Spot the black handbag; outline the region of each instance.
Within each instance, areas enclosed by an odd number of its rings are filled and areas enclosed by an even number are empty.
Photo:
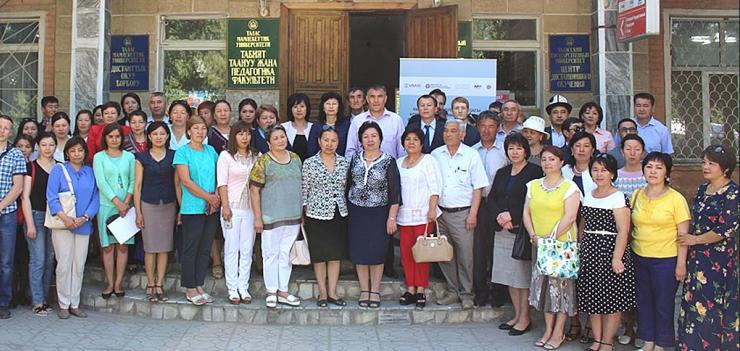
[[[517,233],[515,239],[512,249],[511,257],[515,259],[527,261],[532,260],[532,245],[530,237],[528,233],[523,224],[521,224]]]

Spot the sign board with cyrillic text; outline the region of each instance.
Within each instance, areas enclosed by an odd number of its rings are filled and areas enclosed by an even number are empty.
[[[148,84],[149,72],[149,35],[111,35],[110,54],[110,66],[109,91],[147,91],[149,88]]]
[[[551,91],[590,91],[592,78],[590,58],[591,59],[589,35],[549,35],[549,78]]]
[[[659,34],[659,15],[660,7],[659,0],[619,0],[618,4],[617,27],[617,39],[624,42],[634,41],[651,35],[655,35]]]
[[[227,53],[228,89],[275,89],[279,87],[278,74],[279,47],[278,43],[279,35],[279,19],[228,19],[228,48]]]

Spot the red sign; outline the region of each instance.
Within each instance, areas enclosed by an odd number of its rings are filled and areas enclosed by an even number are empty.
[[[617,36],[620,41],[630,41],[635,40],[647,35],[658,34],[659,10],[659,0],[619,0],[618,6],[617,27]]]

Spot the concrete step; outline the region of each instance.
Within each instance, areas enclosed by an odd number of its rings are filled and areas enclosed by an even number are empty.
[[[319,297],[319,290],[313,271],[305,267],[294,267],[289,286],[289,290],[302,299],[310,299]],[[347,299],[358,300],[360,293],[360,287],[355,274],[345,274],[340,277],[337,288],[337,295]],[[396,279],[389,279],[384,277],[381,283],[381,295],[383,300],[396,301],[405,290],[405,285],[402,278]],[[127,292],[131,290],[138,290],[143,291],[147,284],[146,274],[142,271],[132,274],[127,274],[124,279],[124,288]],[[102,285],[105,281],[105,275],[102,267],[87,265],[84,277],[85,286]],[[262,276],[253,269],[250,279],[249,292],[257,299],[264,299],[266,293]],[[214,295],[227,296],[227,290],[224,279],[213,279],[209,272],[205,280],[204,288]],[[166,274],[163,287],[169,294],[184,293],[185,289],[180,286],[180,275],[178,271]],[[443,296],[447,286],[445,282],[430,279],[430,286],[426,289],[426,294],[429,301],[434,301]]]
[[[85,283],[81,296],[81,304],[86,308],[102,312],[134,315],[156,319],[198,320],[220,322],[239,322],[253,324],[333,325],[416,324],[484,323],[501,320],[513,314],[510,304],[500,308],[480,307],[469,310],[463,310],[460,304],[445,306],[437,306],[431,298],[425,308],[418,309],[414,306],[401,306],[397,300],[385,300],[379,309],[372,309],[359,307],[356,299],[348,299],[348,306],[323,308],[317,307],[315,299],[304,299],[300,307],[279,306],[275,309],[265,308],[264,298],[255,298],[251,304],[231,305],[223,294],[214,294],[215,303],[202,306],[195,306],[186,301],[184,294],[177,292],[169,294],[170,300],[166,302],[147,302],[143,289],[128,289],[124,298],[111,297],[107,301],[100,296],[102,285]]]

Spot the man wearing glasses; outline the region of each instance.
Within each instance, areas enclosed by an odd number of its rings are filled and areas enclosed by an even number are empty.
[[[618,138],[616,142],[616,146],[612,149],[607,152],[609,154],[613,156],[617,161],[617,168],[620,169],[624,167],[625,163],[624,157],[621,152],[621,140],[623,140],[626,135],[631,134],[638,134],[638,128],[637,123],[633,120],[629,118],[626,118],[619,121],[617,128]]]
[[[564,145],[560,147],[564,154],[564,159],[567,163],[571,156],[571,151],[568,143],[575,133],[585,131],[584,122],[581,118],[573,117],[568,117],[562,124],[562,133],[565,139]],[[552,142],[548,139],[547,142],[549,144]]]

